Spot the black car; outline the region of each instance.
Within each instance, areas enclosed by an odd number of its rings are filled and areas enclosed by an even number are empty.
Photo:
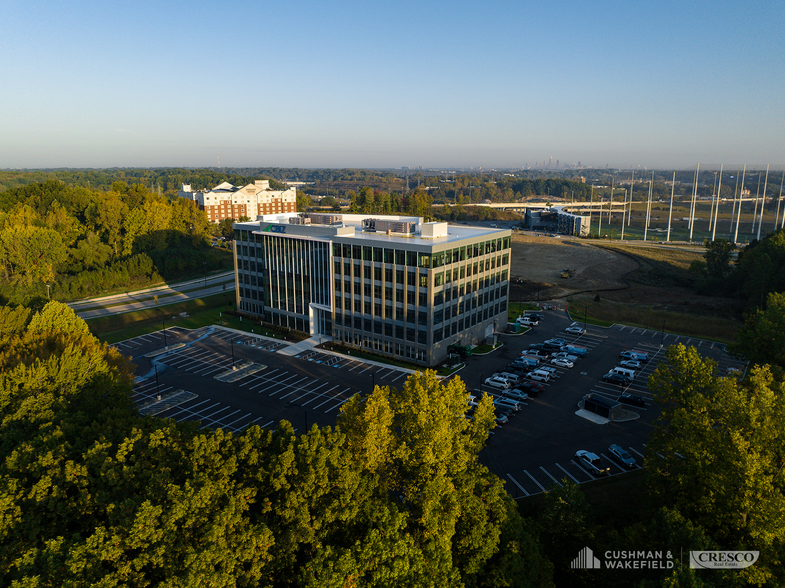
[[[625,404],[643,407],[646,405],[645,399],[641,397],[626,392],[619,395],[617,400]]]
[[[545,390],[545,386],[537,382],[526,380],[527,381],[520,382],[516,384],[516,387],[524,391],[532,397],[536,397],[537,395]]]
[[[602,376],[603,381],[620,385],[621,386],[625,386],[629,384],[630,380],[626,377],[616,373],[610,372]]]
[[[543,315],[541,315],[534,313],[524,313],[524,317],[528,317],[535,320],[539,321],[543,320]]]
[[[532,370],[531,369],[514,363],[511,363],[503,370],[517,374],[525,374]]]
[[[531,343],[533,344],[529,344],[528,348],[530,349],[539,350],[545,350],[547,346],[543,343]]]

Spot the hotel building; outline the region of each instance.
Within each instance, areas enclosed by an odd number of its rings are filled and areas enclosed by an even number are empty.
[[[178,196],[192,200],[205,212],[209,221],[216,223],[226,219],[238,219],[242,217],[254,218],[261,215],[296,212],[296,188],[290,188],[284,191],[272,190],[269,186],[269,180],[257,180],[251,184],[241,187],[235,186],[227,182],[223,182],[211,190],[205,192],[199,191],[192,191],[191,186],[183,184]]]

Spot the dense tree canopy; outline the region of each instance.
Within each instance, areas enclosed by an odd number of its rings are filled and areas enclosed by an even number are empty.
[[[741,574],[750,581],[761,582],[770,579],[772,574],[781,575],[785,550],[785,478],[782,474],[785,467],[785,408],[782,384],[774,381],[767,367],[754,367],[749,379],[742,384],[732,377],[716,377],[716,363],[702,357],[695,348],[678,344],[667,349],[665,362],[661,363],[650,378],[649,385],[663,410],[647,446],[646,464],[648,483],[658,503],[675,509],[691,521],[699,525],[727,549],[755,549],[761,551],[761,561]]]
[[[114,181],[109,192],[68,187],[60,182],[51,180],[41,184],[33,184],[0,193],[0,296],[12,302],[31,301],[48,295],[65,300],[115,289],[147,285],[163,278],[174,278],[203,268],[206,261],[208,269],[221,267],[221,262],[207,246],[206,239],[212,232],[204,212],[187,199],[170,200],[149,191],[139,183],[129,187],[124,181]]]
[[[473,422],[465,418],[468,396],[460,379],[442,384],[432,371],[412,376],[400,391],[379,387],[368,398],[349,401],[337,427],[314,428],[299,437],[285,420],[274,431],[253,427],[238,435],[198,428],[191,424],[139,416],[130,401],[132,367],[112,347],[99,343],[66,305],[52,301],[36,314],[22,307],[0,309],[0,561],[4,583],[21,586],[339,586],[550,586],[551,567],[539,554],[535,537],[526,529],[499,480],[476,461],[493,421],[493,404],[484,398]]]

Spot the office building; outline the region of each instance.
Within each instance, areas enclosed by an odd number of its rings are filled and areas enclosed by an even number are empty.
[[[348,346],[429,366],[437,365],[447,357],[449,344],[472,345],[491,339],[495,330],[506,328],[507,318],[511,231],[424,221],[417,217],[290,213],[264,216],[253,222],[235,223],[235,262],[238,309],[270,323],[325,337]]]

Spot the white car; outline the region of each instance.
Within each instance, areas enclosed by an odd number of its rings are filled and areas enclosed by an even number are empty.
[[[551,364],[556,365],[560,367],[571,368],[574,366],[573,362],[569,361],[568,359],[562,358],[555,358],[550,361]]]
[[[619,365],[625,367],[637,370],[641,368],[641,362],[636,360],[625,360],[619,362]]]
[[[576,326],[570,326],[565,329],[565,332],[572,334],[574,334],[581,335],[585,333],[585,330],[580,327]]]
[[[555,358],[560,358],[565,359],[573,363],[579,359],[579,357],[575,355],[570,354],[566,352],[558,352],[560,353],[556,353],[552,356]]]

